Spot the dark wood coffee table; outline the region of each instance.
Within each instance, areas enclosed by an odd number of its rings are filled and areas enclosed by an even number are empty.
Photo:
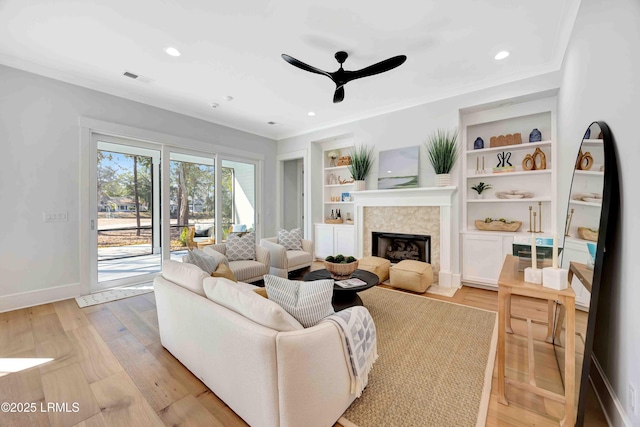
[[[375,286],[379,283],[379,277],[373,273],[365,270],[361,270],[357,269],[351,276],[351,278],[357,278],[365,282],[365,285],[349,288],[343,288],[334,284],[334,289],[332,303],[335,311],[339,311],[357,305],[363,306],[363,302],[357,293]],[[326,279],[332,279],[331,274],[325,269],[321,269],[310,272],[303,277],[303,281],[310,281]]]

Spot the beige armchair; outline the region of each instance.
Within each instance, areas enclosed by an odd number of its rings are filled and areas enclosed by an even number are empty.
[[[265,274],[269,274],[270,266],[270,251],[256,244],[255,249],[256,260],[245,260],[229,261],[226,257],[226,244],[222,243],[205,246],[203,251],[209,254],[220,258],[219,262],[226,263],[240,282],[250,283],[262,280]]]
[[[287,278],[290,272],[311,266],[313,261],[313,241],[302,239],[302,250],[286,250],[284,246],[280,245],[276,236],[271,238],[262,238],[259,245],[267,248],[270,253],[270,274],[283,278]]]

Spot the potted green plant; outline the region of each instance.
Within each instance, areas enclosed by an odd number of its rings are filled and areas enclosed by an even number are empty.
[[[486,184],[483,182],[481,182],[476,185],[471,187],[471,189],[475,190],[477,193],[477,198],[481,199],[483,198],[483,194],[482,193],[486,190],[492,188],[492,184]]]
[[[355,145],[350,151],[351,163],[348,167],[348,169],[355,181],[355,191],[366,190],[365,179],[369,173],[373,164],[373,148],[365,145]]]
[[[457,159],[459,151],[457,142],[458,130],[456,129],[451,131],[439,129],[430,136],[425,144],[429,160],[433,167],[436,174],[436,186],[448,186],[452,183],[450,173]]]

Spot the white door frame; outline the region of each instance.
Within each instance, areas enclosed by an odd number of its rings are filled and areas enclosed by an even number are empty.
[[[303,168],[304,174],[303,183],[304,205],[303,209],[304,223],[304,237],[309,239],[312,234],[311,208],[310,185],[309,178],[310,174],[309,163],[309,149],[295,151],[276,155],[276,228],[283,228],[283,208],[284,192],[283,188],[284,176],[284,161],[303,159]]]

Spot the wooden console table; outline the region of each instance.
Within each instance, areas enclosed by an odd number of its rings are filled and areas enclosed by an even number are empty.
[[[523,272],[518,272],[519,257],[507,254],[498,281],[498,380],[498,400],[501,404],[509,405],[505,395],[505,383],[517,388],[565,404],[565,415],[559,424],[563,426],[573,426],[575,415],[575,293],[570,287],[564,290],[557,290],[530,283],[524,281]],[[566,309],[565,379],[565,394],[561,395],[536,386],[535,374],[532,320],[526,318],[528,331],[528,348],[529,370],[528,382],[522,382],[505,377],[505,355],[506,333],[513,333],[511,326],[511,295],[518,295],[551,301],[560,301]],[[552,304],[549,304],[548,323],[547,321],[548,338],[553,332],[553,317]]]

